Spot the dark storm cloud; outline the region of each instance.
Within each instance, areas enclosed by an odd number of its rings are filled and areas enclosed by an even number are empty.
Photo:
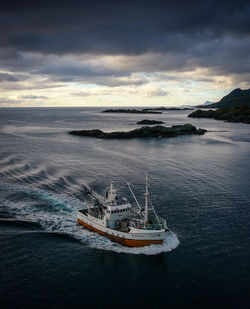
[[[236,36],[244,36],[250,34],[250,10],[249,1],[189,1],[185,0],[177,1],[74,1],[1,1],[0,19],[1,47],[11,47],[24,51],[36,51],[48,53],[85,52],[120,54],[133,54],[144,53],[148,51],[172,51],[181,52],[188,49],[197,40],[204,40],[225,35]]]
[[[34,74],[52,75],[54,80],[67,81],[81,80],[87,78],[108,83],[108,79],[120,76],[128,76],[133,72],[146,72],[170,70],[190,70],[198,66],[209,67],[222,74],[245,73],[250,70],[249,52],[250,48],[250,2],[245,0],[231,1],[199,1],[195,0],[157,1],[65,1],[61,0],[47,1],[0,1],[0,63],[1,67],[15,71],[22,71],[26,70]],[[128,55],[157,54],[148,62],[133,63],[128,69],[108,70],[89,66],[79,67],[74,64],[66,66],[62,64],[57,66],[36,56],[37,53],[60,55],[70,54],[115,55]],[[23,53],[32,53],[27,56]]]

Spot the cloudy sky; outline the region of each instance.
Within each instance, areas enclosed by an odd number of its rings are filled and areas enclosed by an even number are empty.
[[[206,100],[214,102],[235,88],[249,89],[250,81],[250,2],[243,0],[197,1],[193,0],[151,1],[124,0],[108,1],[83,0],[79,1],[50,0],[24,1],[0,0],[0,106],[160,106],[179,106],[187,104],[203,104]]]

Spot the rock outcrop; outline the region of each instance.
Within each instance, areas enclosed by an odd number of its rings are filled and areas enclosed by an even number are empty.
[[[145,120],[142,120],[138,122],[137,123],[137,124],[142,125],[153,125],[162,124],[165,122],[156,120],[143,119]]]
[[[173,137],[184,135],[189,135],[193,134],[202,135],[207,131],[203,129],[198,129],[194,126],[190,124],[186,124],[184,125],[175,125],[171,127],[159,126],[152,126],[154,127],[145,126],[141,127],[141,128],[126,132],[120,131],[107,133],[100,130],[88,130],[70,131],[69,134],[83,136],[95,137],[98,138],[112,139],[135,138],[158,137],[166,138]]]
[[[245,105],[241,105],[241,106],[233,108],[220,108],[216,110],[210,110],[206,111],[202,110],[199,109],[188,115],[188,117],[195,118],[210,118],[218,120],[222,120],[230,122],[235,122],[250,123],[250,109],[249,107]]]

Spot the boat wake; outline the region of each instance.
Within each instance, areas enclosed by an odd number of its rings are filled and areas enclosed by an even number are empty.
[[[110,241],[108,238],[100,236],[97,234],[93,232],[88,232],[90,233],[94,236],[89,244],[90,247],[98,249],[113,251],[119,253],[136,254],[136,255],[140,254],[149,255],[156,255],[165,252],[169,252],[175,249],[179,245],[179,241],[176,234],[170,231],[168,235],[165,239],[162,245],[153,245],[142,247],[135,247],[131,248],[129,247],[125,247],[115,242]]]
[[[5,184],[1,183],[0,190],[5,192],[5,198],[0,201],[1,210],[9,214],[13,218],[13,224],[17,219],[21,222],[31,223],[30,227],[37,223],[45,233],[66,236],[66,238],[76,240],[94,249],[112,251],[118,253],[137,254],[154,255],[171,251],[178,246],[179,242],[176,234],[169,232],[162,245],[152,245],[140,248],[131,248],[125,247],[106,238],[94,232],[89,231],[78,224],[76,220],[78,210],[82,208],[83,202],[75,197],[65,195],[56,193],[52,193],[44,190],[20,185]],[[6,220],[1,222],[7,224]],[[12,219],[10,217],[9,224]],[[26,224],[28,228],[30,226]]]

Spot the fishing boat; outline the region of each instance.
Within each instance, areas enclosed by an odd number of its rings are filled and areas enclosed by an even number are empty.
[[[91,198],[91,202],[87,203],[86,204],[84,209],[78,211],[77,219],[78,223],[89,229],[109,238],[113,241],[120,243],[122,245],[130,247],[142,247],[150,245],[161,245],[166,237],[168,232],[167,224],[165,219],[158,216],[154,208],[150,199],[150,194],[148,188],[148,176],[146,172],[145,201],[144,208],[140,205],[129,183],[127,185],[135,202],[135,206],[131,205],[127,198],[121,198],[117,195],[112,181],[109,190],[107,190],[104,198],[89,190],[88,194]]]

